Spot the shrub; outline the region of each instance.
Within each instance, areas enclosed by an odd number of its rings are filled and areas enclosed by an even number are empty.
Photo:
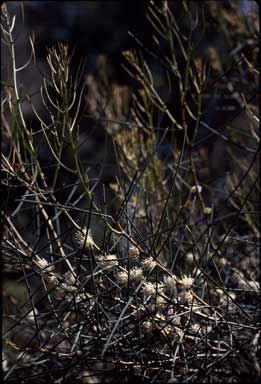
[[[178,3],[179,11],[175,17],[175,5],[165,1],[160,4],[150,3],[147,16],[153,28],[151,48],[138,41],[139,49],[125,52],[126,69],[135,81],[135,89],[108,82],[105,57],[100,58],[99,76],[83,79],[83,65],[72,75],[71,66],[72,57],[67,45],[60,43],[48,50],[47,60],[50,76],[44,79],[40,92],[48,116],[42,116],[31,102],[38,127],[33,129],[25,118],[17,82],[16,43],[12,37],[16,19],[8,14],[8,4],[2,5],[2,38],[10,49],[13,83],[4,85],[2,100],[2,133],[5,146],[2,155],[2,185],[5,196],[2,206],[4,276],[3,367],[6,381],[38,382],[113,382],[116,378],[121,382],[221,382],[235,383],[244,378],[250,382],[256,381],[260,372],[258,357],[258,301],[260,293],[257,270],[259,229],[258,222],[258,154],[259,138],[257,132],[258,111],[253,99],[256,89],[249,86],[250,82],[257,84],[257,35],[232,6],[220,6],[218,2]],[[115,161],[114,181],[106,185],[101,172],[92,177],[96,165],[85,164],[81,140],[82,129],[92,129],[82,125],[83,117],[82,110],[104,127],[105,136],[111,140]],[[228,42],[229,59],[211,42],[209,46],[209,64],[204,59],[205,40],[213,27],[205,15],[216,20]],[[41,150],[47,151],[48,165],[42,162],[39,155]],[[210,119],[208,114],[212,104],[205,101],[213,97],[216,101]],[[100,166],[105,169],[107,158],[105,146]],[[204,129],[216,140],[210,142]],[[217,18],[217,7],[221,7],[221,18]],[[213,83],[217,89],[217,98],[213,92]],[[232,114],[227,111],[231,105],[234,109]]]

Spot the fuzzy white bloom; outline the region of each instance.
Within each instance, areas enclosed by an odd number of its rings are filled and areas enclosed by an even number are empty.
[[[192,286],[194,282],[194,278],[193,278],[190,276],[183,275],[183,276],[180,281],[179,279],[179,284],[185,289],[190,289]]]
[[[165,317],[162,313],[156,313],[154,317],[154,320],[158,323],[160,323],[165,322],[166,318]]]
[[[223,257],[219,258],[221,259],[217,259],[217,263],[219,267],[223,268],[224,267],[228,264],[227,259]]]
[[[142,263],[144,271],[146,272],[153,269],[156,265],[156,261],[150,256],[151,257],[146,258]]]
[[[162,310],[162,309],[166,307],[167,303],[165,299],[163,298],[165,297],[159,296],[158,296],[156,300],[156,306],[157,308]]]
[[[190,253],[187,253],[185,257],[186,257],[186,261],[190,264],[193,264],[194,258],[193,253],[189,252]]]
[[[191,187],[191,193],[195,193],[197,190],[198,188],[198,192],[201,193],[202,191],[202,187],[199,185],[195,186],[197,185],[195,185]]]
[[[97,258],[98,264],[101,267],[99,268],[113,267],[118,265],[118,263],[117,256],[115,255],[107,254],[109,255],[101,256]]]
[[[144,282],[143,293],[145,297],[147,297],[151,296],[155,296],[156,292],[154,284],[150,282],[146,282],[145,284]]]
[[[174,275],[170,276],[168,276],[166,280],[166,288],[171,292],[176,291],[176,283],[174,277]]]
[[[210,215],[212,212],[212,208],[210,207],[204,207],[204,210],[203,211],[205,215]]]
[[[47,274],[49,275],[45,275],[44,278],[45,282],[49,284],[50,284],[51,287],[53,287],[57,285],[58,285],[59,281],[57,277],[58,276],[56,276],[53,274]]]
[[[130,280],[134,282],[139,282],[141,279],[143,275],[143,271],[142,268],[135,267],[131,269],[130,270]]]
[[[90,308],[90,302],[93,305],[95,301],[94,299],[93,301],[93,296],[87,293],[78,293],[74,296],[74,300],[75,300],[77,304],[80,303],[84,303],[84,305],[88,306],[88,311]],[[88,304],[86,304],[86,299],[88,299]]]
[[[167,301],[161,296],[157,296],[157,298],[156,299],[152,299],[153,301],[149,303],[146,307],[149,312],[155,312],[157,310],[161,311],[165,308],[167,307]]]
[[[119,284],[123,285],[127,285],[128,283],[128,273],[125,269],[125,271],[119,271],[117,274],[117,280]]]
[[[75,277],[71,271],[67,271],[64,276],[64,279],[63,279],[66,284],[69,285],[75,285],[77,281],[76,277]]]
[[[181,325],[181,316],[176,316],[178,317],[174,317],[171,322],[173,324],[179,326]]]
[[[80,230],[78,230],[75,234],[75,238],[78,243],[81,247],[82,248],[89,249],[93,247],[97,249],[97,250],[101,250],[100,249],[96,244],[93,239],[93,237],[90,228],[87,231],[87,228],[85,227]]]
[[[146,282],[145,284],[144,282],[143,293],[145,297],[147,297],[151,296],[154,297],[159,293],[163,291],[163,284],[161,283],[156,283]]]
[[[177,336],[175,337],[179,336],[177,334],[176,326],[175,328],[172,324],[170,324],[166,325],[166,326],[162,328],[161,332],[164,334],[171,336]]]
[[[181,292],[180,292],[179,296],[180,302],[184,302],[186,304],[191,304],[193,301],[193,296],[190,290],[185,290]]]
[[[138,258],[140,253],[137,247],[133,245],[130,245],[129,250],[129,257],[133,259],[137,259]]]
[[[35,261],[36,265],[43,271],[40,272],[44,273],[48,273],[52,272],[55,268],[55,266],[54,265],[50,265],[47,260],[38,256],[36,256]]]
[[[202,331],[202,327],[199,323],[195,323],[191,325],[190,328],[191,332],[194,334],[200,334]]]
[[[147,320],[148,321],[144,321],[142,325],[142,327],[145,333],[149,333],[152,332],[155,327],[153,323],[151,321]]]
[[[59,285],[58,289],[60,289],[64,291],[65,292],[73,292],[77,290],[78,289],[76,285],[77,285],[77,279],[75,275],[70,271],[67,271],[63,276],[63,282]]]
[[[73,292],[77,290],[77,287],[73,285],[65,283],[62,283],[60,284],[58,289],[61,289],[61,291],[68,292]]]

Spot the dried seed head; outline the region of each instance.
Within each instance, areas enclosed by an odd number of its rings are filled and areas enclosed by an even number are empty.
[[[176,291],[176,283],[174,277],[175,276],[168,276],[166,280],[166,285],[167,289],[171,292]]]
[[[147,310],[151,313],[155,312],[156,311],[161,311],[166,308],[168,303],[167,302],[162,296],[157,296],[157,298],[155,299],[151,299],[151,302],[147,305],[146,306]]]
[[[77,280],[76,278],[71,271],[67,271],[64,276],[64,279],[63,279],[66,284],[71,286],[72,284],[72,286],[76,285]]]
[[[179,279],[179,284],[184,288],[182,289],[187,289],[187,290],[191,288],[194,282],[194,278],[193,278],[190,276],[183,275],[183,276],[180,281]]]
[[[161,313],[156,313],[154,317],[154,319],[157,323],[162,325],[162,323],[164,323],[166,321],[165,316]]]
[[[147,297],[151,296],[154,297],[159,293],[161,293],[163,290],[163,284],[161,283],[156,284],[158,283],[145,282],[144,284],[143,291],[144,296]]]
[[[128,273],[125,269],[124,271],[119,271],[117,274],[117,280],[119,284],[123,285],[127,285],[128,283]]]
[[[161,310],[167,306],[167,303],[165,299],[163,299],[165,298],[161,296],[157,296],[156,303],[156,305],[157,309],[161,309]]]
[[[66,283],[61,283],[63,284],[60,284],[59,288],[65,292],[73,292],[77,290],[77,287],[73,285],[70,285]]]
[[[55,268],[55,266],[51,264],[49,264],[47,260],[38,256],[36,256],[35,260],[35,264],[40,268],[42,273],[48,273],[52,272]]]
[[[145,283],[144,284],[143,291],[144,297],[155,296],[156,292],[155,285],[153,283],[149,282]]]
[[[118,265],[117,255],[113,255],[107,254],[109,255],[101,256],[100,256],[97,258],[98,264],[100,267],[100,268],[113,267]]]
[[[132,244],[129,248],[129,257],[135,259],[137,259],[139,256],[139,251],[137,247],[133,245]]]
[[[156,266],[156,262],[151,256],[147,258],[142,262],[142,263],[144,271],[146,272],[151,270]]]
[[[191,193],[194,193],[192,194],[196,193],[197,189],[200,194],[202,191],[202,187],[199,185],[195,186],[197,185],[195,185],[191,187]]]
[[[142,325],[142,327],[145,333],[151,333],[155,327],[153,323],[151,321],[147,320],[148,321],[144,321]]]
[[[143,275],[143,271],[142,268],[135,267],[130,270],[130,280],[134,282],[140,282],[141,279]]]
[[[201,328],[202,328],[200,324],[199,323],[195,323],[191,325],[190,328],[191,332],[194,334],[200,334],[202,330]]]
[[[171,336],[177,336],[176,328],[171,324],[167,324],[169,325],[164,326],[161,331],[164,334]]]
[[[81,248],[88,249],[92,248],[93,247],[97,249],[97,250],[101,250],[100,249],[96,244],[93,239],[92,234],[90,228],[87,231],[87,228],[85,227],[80,230],[78,230],[75,234],[75,239],[81,247]]]
[[[186,304],[191,304],[193,301],[193,296],[190,290],[186,290],[182,291],[179,295],[179,297],[180,301]]]
[[[58,276],[56,276],[53,274],[49,274],[45,276],[44,275],[44,280],[53,287],[58,285],[59,281],[57,277]]]

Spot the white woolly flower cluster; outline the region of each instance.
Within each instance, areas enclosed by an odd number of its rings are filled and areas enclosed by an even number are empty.
[[[82,248],[89,249],[93,247],[97,249],[97,250],[101,250],[100,249],[96,244],[93,239],[93,237],[90,228],[88,229],[85,227],[80,230],[78,230],[75,234],[75,238],[78,243],[81,247]]]
[[[202,187],[199,185],[193,185],[191,188],[191,192],[192,194],[196,193],[197,190],[200,194],[202,191]]]
[[[190,276],[183,275],[183,276],[180,281],[179,279],[179,283],[183,288],[184,289],[189,290],[192,286],[194,282],[194,278],[193,278]]]
[[[176,291],[176,284],[174,275],[170,276],[170,274],[166,279],[166,286],[167,290],[169,290],[171,292]]]
[[[64,276],[64,280],[67,285],[72,285],[72,286],[76,285],[77,281],[77,280],[75,276],[71,271],[67,271]]]
[[[102,268],[110,267],[111,268],[117,266],[118,264],[117,256],[109,254],[104,256],[99,256],[97,259],[99,267]]]
[[[163,284],[162,283],[158,284],[149,282],[145,282],[143,288],[143,293],[144,297],[148,297],[150,296],[155,297],[158,293],[162,292],[163,288]]]
[[[150,282],[145,282],[147,283],[144,283],[143,289],[143,293],[144,297],[154,296],[156,292],[155,293],[155,288],[154,284]]]
[[[55,268],[55,266],[50,264],[49,264],[47,260],[38,256],[36,256],[34,260],[35,264],[41,269],[41,273],[48,273],[52,272]]]
[[[128,284],[128,275],[129,277],[131,282],[132,282],[136,283],[141,281],[143,275],[143,271],[142,268],[136,267],[130,269],[129,273],[129,275],[127,270],[122,270],[117,273],[117,282],[122,285]]]
[[[130,269],[130,280],[134,282],[140,282],[141,279],[143,275],[143,271],[142,268],[134,267],[135,268]]]
[[[132,245],[130,245],[128,252],[129,253],[129,257],[133,259],[138,259],[140,253],[138,248],[136,246]]]
[[[121,285],[127,285],[128,283],[128,273],[125,269],[124,271],[119,271],[117,274],[117,282]]]
[[[189,290],[182,290],[184,291],[180,292],[179,297],[179,301],[185,304],[191,304],[193,301],[193,295],[191,291]]]
[[[142,327],[145,333],[151,333],[155,327],[151,321],[149,320],[147,320],[143,322]]]
[[[156,265],[157,264],[155,260],[150,256],[151,257],[146,258],[142,263],[144,271],[146,272],[152,270]]]

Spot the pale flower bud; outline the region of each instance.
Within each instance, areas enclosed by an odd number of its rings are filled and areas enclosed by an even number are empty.
[[[194,193],[192,194],[196,193],[197,189],[200,194],[202,191],[202,187],[199,185],[195,186],[197,185],[195,185],[191,187],[191,193]]]

